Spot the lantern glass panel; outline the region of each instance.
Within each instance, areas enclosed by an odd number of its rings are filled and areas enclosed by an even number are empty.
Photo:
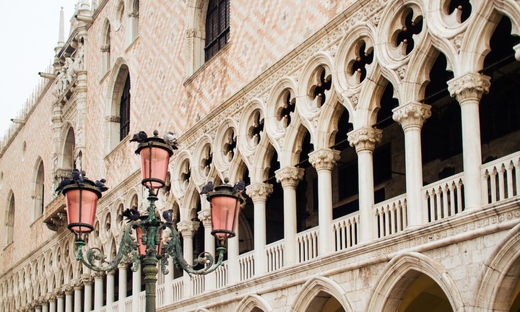
[[[218,239],[224,239],[235,236],[240,206],[240,202],[238,201],[236,197],[223,195],[215,196],[211,199],[211,214],[212,225],[213,231]]]
[[[78,224],[69,228],[76,233],[88,233],[92,231],[96,213],[99,196],[91,190],[78,188],[69,190],[66,193],[67,218],[68,224]]]
[[[147,188],[152,189],[158,189],[164,186],[164,181],[165,181],[169,163],[170,153],[168,150],[162,148],[156,147],[151,146],[151,147],[142,148],[140,151],[141,161],[141,170],[143,183]]]
[[[136,233],[138,245],[138,249],[139,255],[144,256],[146,255],[146,246],[142,241],[142,236],[143,232],[141,227],[136,227]],[[161,255],[162,253],[162,240],[163,230],[161,230],[160,239],[160,240],[156,248],[157,255]]]

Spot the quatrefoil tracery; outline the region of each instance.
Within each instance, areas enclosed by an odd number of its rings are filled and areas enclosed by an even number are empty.
[[[285,90],[281,97],[282,103],[279,108],[278,111],[277,118],[281,123],[281,124],[284,129],[288,127],[289,126],[291,121],[291,117],[295,110],[295,105],[296,101],[289,90]]]
[[[414,18],[414,14],[413,10],[409,9],[404,12],[405,16],[401,29],[396,31],[395,44],[396,47],[401,47],[401,55],[408,55],[412,51],[415,46],[414,36],[419,34],[422,30],[423,22],[422,16],[418,16]]]
[[[326,101],[326,91],[329,91],[331,88],[331,84],[332,80],[331,75],[327,75],[325,69],[322,67],[320,67],[317,73],[317,80],[316,84],[312,85],[310,91],[311,96],[314,101],[315,99],[316,107],[320,108]]]
[[[212,150],[211,152],[211,147],[208,143],[203,149],[203,155],[201,158],[202,173],[207,177],[210,171],[212,165],[213,155]]]
[[[191,172],[189,162],[188,160],[185,160],[183,164],[181,166],[180,180],[182,181],[182,185],[184,189],[185,191],[190,181],[191,176]]]
[[[229,128],[226,132],[224,136],[225,138],[223,146],[223,152],[225,157],[227,158],[228,162],[231,162],[234,157],[235,153],[235,150],[237,145],[235,133],[233,129],[234,128]]]
[[[264,119],[261,115],[260,110],[256,110],[253,114],[251,126],[248,129],[248,138],[253,141],[254,146],[258,145],[261,139],[262,133],[263,135],[264,125]]]
[[[370,65],[372,63],[374,56],[374,52],[373,47],[366,48],[367,43],[363,40],[359,48],[356,52],[356,58],[350,61],[351,66],[350,70],[350,74],[353,78],[353,83],[357,84],[362,82],[366,78],[367,72],[367,65]]]
[[[466,21],[470,17],[472,10],[471,4],[469,0],[453,0],[445,2],[445,10],[448,16],[449,16],[447,20],[449,24],[460,24]]]

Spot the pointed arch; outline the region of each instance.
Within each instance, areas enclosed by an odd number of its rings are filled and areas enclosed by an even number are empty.
[[[392,259],[383,271],[369,301],[367,311],[396,311],[404,296],[408,288],[417,278],[421,273],[432,279],[440,288],[446,296],[453,310],[453,311],[464,312],[465,306],[457,286],[454,282],[449,273],[441,264],[422,254],[415,252],[403,252]]]
[[[484,269],[479,279],[479,283],[475,293],[476,303],[476,307],[475,311],[509,311],[511,302],[517,285],[520,281],[520,224],[514,227],[509,231],[508,235],[496,244],[496,248],[491,254],[492,256],[488,259],[483,267]]]
[[[236,312],[248,312],[260,310],[264,312],[269,312],[273,310],[267,301],[259,295],[254,294],[252,295],[248,295],[241,300],[238,305]]]
[[[320,276],[314,276],[301,287],[300,291],[296,297],[296,299],[292,306],[292,311],[319,311],[319,307],[326,303],[322,300],[316,300],[318,296],[327,298],[327,295],[336,298],[346,312],[354,311],[351,304],[346,296],[345,290],[338,284],[329,278]],[[366,310],[370,312],[375,310]]]
[[[45,188],[44,165],[43,160],[39,156],[35,164],[33,178],[32,182],[33,188],[33,192],[32,196],[33,200],[33,221],[40,217],[43,213],[45,204],[44,200]]]
[[[139,29],[140,7],[140,0],[128,0],[126,6],[128,8],[128,12],[127,35],[127,46],[129,46],[136,40],[139,35]]]
[[[106,113],[106,128],[108,135],[106,150],[107,154],[111,151],[129,134],[130,126],[131,94],[131,81],[129,68],[126,62],[123,58],[118,58],[115,63],[110,77],[109,86],[107,97]]]
[[[102,30],[101,35],[100,41],[101,41],[100,47],[101,53],[101,73],[103,76],[109,71],[110,67],[110,55],[111,45],[110,47],[111,41],[111,27],[109,19],[105,19]]]
[[[7,205],[8,209],[7,209],[5,218],[6,236],[6,246],[11,244],[12,242],[13,244],[14,236],[15,212],[15,198],[14,194],[12,190],[10,190],[8,196]]]

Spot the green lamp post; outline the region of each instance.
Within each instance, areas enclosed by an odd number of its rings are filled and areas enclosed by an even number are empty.
[[[211,205],[212,233],[218,240],[217,248],[218,258],[216,262],[210,253],[204,252],[196,259],[193,265],[188,264],[184,258],[179,234],[172,224],[172,220],[161,221],[155,212],[155,203],[157,199],[157,191],[164,186],[170,157],[174,154],[172,148],[176,148],[175,144],[169,145],[163,139],[158,137],[156,130],[153,137],[144,137],[136,139],[139,143],[136,153],[140,155],[141,161],[142,184],[149,190],[147,214],[131,219],[124,229],[117,253],[112,261],[106,261],[106,257],[99,248],[90,248],[83,256],[83,249],[86,243],[86,237],[92,231],[98,202],[102,191],[95,183],[85,178],[80,182],[73,180],[63,188],[62,192],[66,197],[68,228],[74,233],[76,238],[75,243],[78,249],[77,260],[82,262],[88,268],[95,271],[110,271],[115,269],[120,262],[132,261],[132,270],[137,271],[142,261],[146,293],[146,312],[156,311],[156,286],[158,269],[157,265],[159,261],[163,274],[168,274],[168,260],[170,256],[177,267],[191,274],[203,275],[212,272],[222,264],[226,250],[226,242],[228,238],[235,236],[239,213],[243,198],[235,193],[232,186],[226,184],[219,186],[207,194],[207,198]],[[169,235],[163,238],[162,233],[165,228],[169,228]],[[194,268],[198,265],[203,267],[199,269]]]

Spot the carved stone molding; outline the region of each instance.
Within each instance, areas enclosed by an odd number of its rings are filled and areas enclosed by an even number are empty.
[[[478,101],[480,100],[483,94],[488,94],[490,86],[490,81],[491,77],[483,75],[476,73],[468,73],[462,76],[452,79],[448,82],[448,89],[452,97],[456,97],[456,99],[460,102],[471,99]]]
[[[273,191],[273,186],[272,184],[264,183],[255,183],[246,187],[246,194],[252,199],[253,203],[260,202],[265,202],[270,195]]]
[[[198,219],[202,222],[204,227],[212,226],[211,225],[211,210],[209,209],[202,209],[202,210],[198,212]]]
[[[64,294],[69,295],[73,293],[74,289],[73,285],[74,281],[71,281],[72,284],[65,284],[61,286],[61,289]]]
[[[92,272],[91,274],[95,281],[97,279],[102,279],[105,274],[104,272]]]
[[[315,167],[317,171],[325,170],[330,171],[336,166],[336,162],[340,159],[340,151],[325,148],[315,151],[311,152],[309,155],[309,162]]]
[[[359,129],[351,131],[347,134],[350,145],[354,147],[358,153],[365,150],[374,151],[376,143],[380,142],[382,138],[382,130],[368,127],[364,127]]]
[[[105,119],[105,121],[115,123],[120,123],[120,116],[106,116]]]
[[[195,222],[191,221],[188,221],[184,220],[186,221],[181,221],[177,223],[177,228],[178,232],[180,232],[184,238],[191,237],[193,236],[194,232],[198,230],[200,223],[196,221]]]
[[[110,45],[108,44],[102,44],[100,48],[101,52],[109,52],[110,50]]]
[[[417,127],[421,128],[423,125],[425,120],[431,116],[431,106],[415,102],[411,102],[404,105],[398,107],[393,110],[393,119],[398,123],[405,129],[412,127]]]
[[[290,188],[296,188],[298,184],[302,179],[304,175],[304,171],[305,172],[303,168],[289,167],[278,169],[275,173],[276,178],[277,182],[281,183],[283,188],[289,187]]]

